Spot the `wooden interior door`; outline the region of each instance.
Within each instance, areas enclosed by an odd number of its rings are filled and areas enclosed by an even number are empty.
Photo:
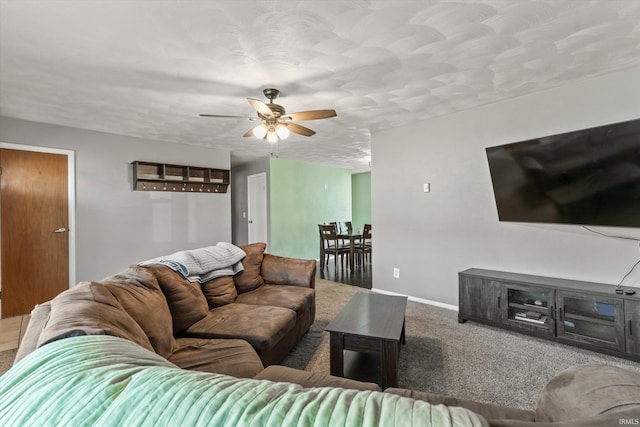
[[[47,301],[69,287],[68,180],[68,160],[66,155],[8,149],[0,149],[0,252],[2,295],[2,318],[28,313],[38,304]]]
[[[252,243],[261,242],[268,243],[267,205],[266,186],[266,173],[258,173],[260,174],[248,175],[248,243]]]

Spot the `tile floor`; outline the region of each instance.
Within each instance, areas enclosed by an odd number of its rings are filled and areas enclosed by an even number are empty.
[[[24,315],[0,319],[0,351],[12,350],[18,348],[20,342],[28,324],[30,315]]]

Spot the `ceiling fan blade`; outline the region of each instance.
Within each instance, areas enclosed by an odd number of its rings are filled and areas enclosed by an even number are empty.
[[[200,114],[201,117],[205,117],[224,118],[232,118],[241,119],[258,120],[258,118],[256,117],[241,116],[231,115],[227,115],[207,114]]]
[[[310,136],[314,135],[316,132],[306,127],[299,125],[295,123],[287,122],[286,125],[289,130],[290,131],[297,134],[309,137]]]
[[[304,121],[322,119],[336,117],[337,115],[336,111],[332,109],[327,109],[323,110],[314,110],[292,113],[286,115],[282,117],[294,121]]]
[[[274,115],[271,109],[263,102],[257,99],[250,98],[246,98],[251,106],[260,114],[268,118],[272,118],[275,116]]]
[[[246,132],[243,136],[243,137],[247,137],[254,136],[254,132],[253,134],[255,128],[252,128]]]

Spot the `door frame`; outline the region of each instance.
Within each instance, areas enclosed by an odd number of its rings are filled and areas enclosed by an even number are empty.
[[[46,147],[34,146],[1,142],[0,140],[0,148],[24,151],[40,152],[45,153],[67,155],[68,189],[68,214],[69,228],[68,232],[69,244],[69,251],[68,255],[69,263],[69,287],[72,287],[76,282],[76,266],[75,227],[75,152],[72,150],[61,149]]]

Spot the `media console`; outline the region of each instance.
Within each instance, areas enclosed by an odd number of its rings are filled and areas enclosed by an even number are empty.
[[[532,335],[604,353],[640,361],[640,294],[618,294],[614,285],[472,268],[459,273],[459,310],[458,319],[460,323],[470,320]]]

